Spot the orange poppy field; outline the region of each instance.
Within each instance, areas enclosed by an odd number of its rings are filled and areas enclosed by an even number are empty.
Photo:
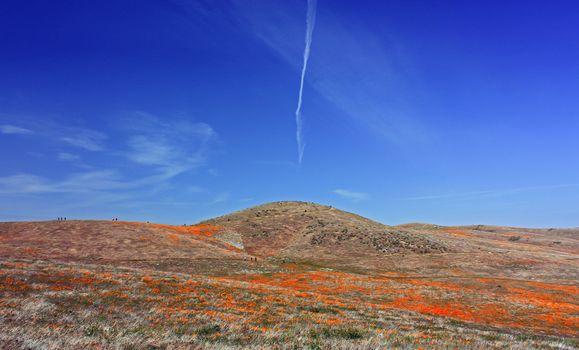
[[[419,253],[409,251],[374,255],[360,255],[360,247],[350,243],[352,256],[337,256],[322,252],[317,260],[305,254],[299,256],[285,246],[283,255],[272,248],[269,255],[252,253],[251,237],[241,227],[213,222],[190,226],[175,226],[139,223],[79,222],[0,224],[2,258],[0,266],[0,342],[6,348],[182,349],[195,348],[222,349],[252,348],[259,349],[457,349],[576,349],[579,345],[579,289],[576,278],[577,268],[576,232],[559,232],[556,244],[542,232],[522,229],[469,227],[453,228],[412,225],[411,231],[433,238],[433,247],[448,247],[445,252]],[[240,240],[232,238],[232,231],[242,234]],[[251,212],[243,214],[240,222],[255,214]],[[221,218],[226,222],[235,223],[237,218]],[[528,242],[510,238],[528,236]],[[323,243],[317,250],[326,251]],[[261,234],[254,243],[264,239]]]

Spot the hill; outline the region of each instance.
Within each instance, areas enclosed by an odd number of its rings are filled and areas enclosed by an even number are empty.
[[[239,237],[248,253],[260,256],[279,256],[295,258],[338,258],[379,256],[384,253],[428,253],[449,251],[449,248],[435,238],[430,237],[402,228],[390,227],[363,217],[328,206],[303,202],[276,202],[266,204],[209,220],[202,223],[215,225],[230,233]]]
[[[574,349],[579,347],[579,287],[579,229],[531,229],[482,225],[451,227],[427,224],[385,225],[332,207],[302,202],[275,202],[237,212],[186,227],[136,222],[88,221],[0,222],[0,349],[146,348],[150,349],[223,348],[327,349],[414,348],[442,349],[455,348],[480,349]]]
[[[220,269],[226,270],[250,260],[249,255],[234,245],[219,239],[219,229],[210,225],[178,226],[131,222],[93,221],[69,221],[27,222],[0,223],[0,257],[7,258],[39,259],[66,262],[77,262],[139,267],[149,267],[163,270],[176,271],[186,270],[210,273]]]

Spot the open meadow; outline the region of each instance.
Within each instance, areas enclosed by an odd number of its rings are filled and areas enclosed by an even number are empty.
[[[2,349],[190,349],[380,349],[575,349],[579,347],[578,230],[534,230],[483,226],[451,227],[414,224],[398,226],[385,226],[333,208],[304,203],[281,202],[242,211],[193,226],[174,226],[140,223],[91,221],[0,223],[0,343]],[[390,233],[395,239],[380,239]]]

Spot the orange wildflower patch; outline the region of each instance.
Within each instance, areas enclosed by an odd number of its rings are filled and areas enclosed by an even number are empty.
[[[37,248],[34,248],[29,247],[20,249],[19,248],[19,252],[23,253],[27,255],[34,255],[41,251]]]
[[[536,306],[550,309],[555,312],[579,312],[579,305],[563,301],[560,296],[545,293],[541,293],[519,288],[513,288],[509,287],[508,290],[512,293],[510,298],[515,301],[527,304],[531,304]]]
[[[177,226],[157,224],[150,224],[155,227],[159,228],[176,231],[176,232],[186,234],[205,236],[210,237],[217,233],[220,229],[217,225],[204,224],[188,226]]]
[[[179,242],[181,239],[178,235],[170,233],[167,233],[167,237],[172,241],[175,242]]]
[[[70,283],[75,284],[87,285],[91,285],[95,284],[95,279],[91,273],[87,272],[85,272],[82,277],[79,277],[70,279]]]
[[[2,263],[8,268],[17,269],[21,269],[28,268],[32,265],[30,263],[14,262],[7,261]]]
[[[207,224],[203,224],[187,226],[179,226],[173,225],[159,224],[136,222],[132,222],[118,221],[113,224],[133,225],[140,226],[144,226],[165,231],[170,230],[178,233],[196,235],[211,237],[212,236],[220,231],[220,227],[216,225]]]
[[[31,287],[26,283],[17,279],[15,279],[9,276],[7,276],[0,284],[0,290],[3,290],[15,292],[25,292],[31,289]]]
[[[453,228],[448,228],[443,230],[444,233],[447,233],[451,235],[458,236],[467,237],[473,235],[468,231],[463,229]]]
[[[573,334],[573,327],[578,328],[577,319],[573,316],[579,312],[579,307],[571,298],[577,290],[572,286],[562,286],[538,283],[532,286],[544,288],[548,293],[535,292],[527,289],[510,287],[509,283],[525,284],[522,282],[512,282],[490,278],[466,280],[462,283],[449,282],[427,279],[372,277],[338,272],[316,271],[296,273],[276,273],[268,275],[254,275],[234,276],[223,278],[250,282],[252,290],[263,292],[258,285],[274,287],[276,296],[263,299],[271,303],[287,303],[283,296],[324,304],[329,307],[336,306],[347,309],[354,309],[360,306],[381,309],[397,309],[411,311],[489,325],[520,328],[531,328],[544,331]],[[315,318],[316,323],[343,322],[339,317],[334,319]],[[481,288],[481,283],[507,286],[497,289]]]
[[[417,286],[433,287],[439,289],[443,289],[453,291],[464,291],[466,286],[459,284],[446,282],[436,281],[424,279],[406,279],[402,282],[406,284],[411,284]]]
[[[548,283],[540,282],[527,282],[528,285],[546,290],[562,292],[569,294],[573,296],[579,296],[579,287],[575,285],[565,285]]]

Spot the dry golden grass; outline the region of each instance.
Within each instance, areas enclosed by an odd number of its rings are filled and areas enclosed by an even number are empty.
[[[61,264],[36,261],[4,261],[0,267],[0,340],[6,348],[46,348],[51,349],[102,348],[188,348],[192,346],[207,348],[353,348],[448,349],[457,347],[477,349],[571,349],[577,346],[577,339],[572,337],[577,331],[577,287],[571,286],[508,281],[500,292],[480,294],[478,284],[497,283],[488,279],[451,282],[318,271],[218,277],[169,273],[152,270],[128,269],[73,263]]]
[[[577,230],[535,230],[478,226],[453,228],[418,224],[388,227],[331,208],[299,203],[280,203],[256,208],[194,226],[173,226],[141,223],[80,221],[36,223],[0,223],[0,349],[10,349],[432,349],[579,349],[579,238]],[[343,227],[353,234],[341,240],[326,234]],[[399,232],[372,244],[372,236]],[[391,242],[385,252],[375,249]],[[283,232],[291,238],[283,243]],[[310,255],[319,248],[320,257]],[[275,222],[282,228],[276,233]],[[393,242],[402,239],[409,243]]]

